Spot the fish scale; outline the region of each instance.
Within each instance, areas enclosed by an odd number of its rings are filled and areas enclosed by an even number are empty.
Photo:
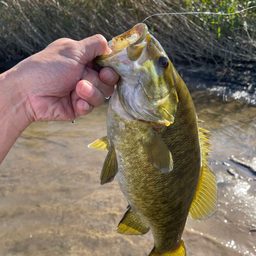
[[[188,214],[195,220],[202,220],[208,218],[217,210],[217,189],[215,176],[206,165],[209,149],[208,131],[198,128],[198,122],[193,102],[188,89],[159,43],[149,32],[145,24],[137,24],[134,28],[123,34],[114,38],[109,44],[112,50],[111,54],[98,57],[95,61],[102,66],[112,67],[121,77],[119,82],[109,103],[107,122],[107,136],[92,143],[89,147],[109,151],[103,166],[100,179],[102,184],[108,183],[116,177],[120,188],[128,202],[128,208],[117,228],[118,233],[126,235],[141,235],[147,233],[150,229],[154,238],[154,247],[149,256],[185,256],[186,252],[182,236]]]

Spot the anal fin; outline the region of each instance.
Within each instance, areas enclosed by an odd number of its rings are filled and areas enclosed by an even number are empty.
[[[100,181],[101,185],[105,184],[106,183],[111,182],[114,178],[118,170],[118,168],[116,156],[115,150],[113,146],[110,146],[110,148],[103,165],[102,171],[100,177]]]
[[[117,232],[121,234],[128,235],[141,235],[145,234],[149,231],[149,227],[148,227],[142,222],[140,218],[136,213],[132,211],[130,207],[129,208],[124,215],[117,228]]]
[[[181,240],[181,242],[179,246],[175,249],[168,252],[162,253],[158,252],[156,248],[154,247],[150,254],[148,255],[151,256],[186,256],[186,251],[183,240]]]

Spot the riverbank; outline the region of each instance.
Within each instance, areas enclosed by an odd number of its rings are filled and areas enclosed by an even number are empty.
[[[26,256],[61,255],[84,256],[91,255],[100,256],[105,255],[146,256],[153,246],[153,239],[151,233],[138,237],[121,235],[116,233],[116,228],[126,209],[127,204],[115,180],[102,186],[99,183],[99,177],[106,153],[87,148],[88,144],[97,139],[106,135],[106,117],[107,105],[105,104],[87,116],[78,118],[75,124],[60,122],[37,122],[28,127],[20,137],[0,167],[0,255],[7,256],[15,255]],[[245,255],[252,256],[256,254],[255,242],[256,236],[255,228],[256,224],[256,186],[255,175],[250,170],[232,162],[229,158],[233,155],[238,158],[252,159],[256,154],[256,136],[255,132],[256,120],[256,107],[242,101],[229,99],[225,102],[221,97],[202,91],[196,91],[192,94],[199,118],[205,121],[202,125],[211,132],[211,149],[209,161],[209,166],[216,175],[218,184],[218,211],[209,219],[199,222],[188,219],[183,237],[189,256],[214,256],[218,255],[233,256]],[[239,175],[230,175],[232,170]]]

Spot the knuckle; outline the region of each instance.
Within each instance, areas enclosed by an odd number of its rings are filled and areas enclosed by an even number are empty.
[[[94,37],[99,41],[103,43],[107,44],[107,40],[106,39],[103,35],[99,34],[94,35]]]
[[[55,40],[55,41],[48,45],[48,47],[51,46],[70,46],[74,45],[75,41],[71,39],[67,38],[62,38]]]

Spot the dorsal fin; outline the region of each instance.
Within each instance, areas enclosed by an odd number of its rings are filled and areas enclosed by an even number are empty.
[[[210,152],[209,148],[210,144],[208,142],[210,141],[209,136],[210,136],[209,131],[199,127],[199,132],[202,160],[202,164],[200,176],[197,189],[193,200],[190,209],[190,215],[192,219],[199,220],[203,220],[209,217],[216,211],[217,207],[217,187],[215,175],[211,172],[210,168],[206,165],[208,156],[208,152]]]

